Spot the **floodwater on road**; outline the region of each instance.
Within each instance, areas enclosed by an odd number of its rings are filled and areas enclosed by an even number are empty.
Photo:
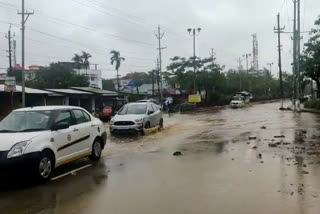
[[[171,117],[165,117],[165,129],[160,132],[155,130],[145,136],[118,136],[109,138],[104,157],[99,163],[81,171],[46,184],[7,189],[0,192],[0,214],[7,214],[35,213],[40,214],[68,214],[72,213],[83,214],[100,214],[109,213],[113,214],[170,213],[176,214],[197,213],[235,213],[239,214],[264,213],[305,214],[320,213],[320,116],[307,113],[294,113],[287,111],[279,111],[279,103],[270,103],[266,104],[257,104],[241,109],[221,109],[186,115],[175,114]],[[58,169],[58,173],[70,168],[88,164],[86,159]],[[172,156],[175,151],[181,151],[183,156]]]

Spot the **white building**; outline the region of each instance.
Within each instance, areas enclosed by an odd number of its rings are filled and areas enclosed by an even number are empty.
[[[102,89],[102,72],[101,70],[97,70],[87,69],[89,70],[83,69],[79,69],[81,70],[76,69],[77,73],[80,75],[84,75],[88,76],[89,81],[89,85],[90,87]]]

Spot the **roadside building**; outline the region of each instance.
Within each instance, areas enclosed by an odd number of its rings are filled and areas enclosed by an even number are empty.
[[[117,101],[117,99],[124,99],[125,97],[124,95],[120,95],[116,92],[97,88],[89,87],[71,87],[72,90],[76,90],[80,92],[83,92],[93,94],[94,99],[94,103],[92,100],[92,103],[94,111],[100,111],[102,110],[104,106],[110,105],[110,103],[113,103]]]
[[[2,118],[5,116],[10,112],[15,109],[23,107],[22,106],[22,87],[18,85],[16,85],[16,89],[12,92],[6,91],[6,88],[4,84],[0,84],[0,98],[1,102],[0,107],[0,118]],[[30,88],[26,87],[25,89],[26,97],[26,106],[28,107],[35,106],[39,106],[46,105],[48,96],[51,95],[53,96],[53,93],[51,92],[35,89]]]
[[[50,101],[47,102],[47,105],[59,105],[74,106],[78,106],[82,107],[90,112],[94,112],[95,110],[95,96],[93,93],[82,91],[71,89],[44,89],[47,91],[51,92],[55,94],[55,96],[51,97]]]

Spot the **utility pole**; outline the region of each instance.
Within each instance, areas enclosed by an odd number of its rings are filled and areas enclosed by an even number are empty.
[[[197,31],[198,31],[198,35],[199,35],[202,29],[200,28],[194,29],[196,28],[190,28],[186,30],[190,33],[189,34],[193,37],[193,59],[194,75],[194,94],[196,94],[196,81],[197,77],[196,72],[196,41],[195,39],[197,35]]]
[[[301,89],[300,64],[300,60],[301,42],[301,29],[300,20],[301,22],[300,13],[300,0],[297,0],[297,31],[296,35],[297,43],[297,54],[296,58],[297,60],[296,64],[297,80],[297,111],[300,111],[300,103]]]
[[[21,63],[22,69],[22,107],[25,107],[26,102],[25,95],[25,25],[29,17],[29,16],[34,14],[34,12],[31,12],[25,11],[25,0],[22,0],[22,7],[21,12],[18,12],[19,15],[21,15],[21,23],[22,39],[22,43],[21,47],[22,53],[21,52],[22,59]]]
[[[252,55],[250,54],[245,54],[242,56],[246,58],[246,70],[248,81],[248,90],[251,91],[251,79],[249,73],[249,57]]]
[[[240,85],[240,91],[242,91],[242,68],[241,61],[241,57],[239,57],[239,62],[238,60],[239,64],[239,71]]]
[[[158,57],[157,59],[157,81],[158,91],[158,95],[160,96],[160,100],[161,98],[160,85],[160,65]],[[160,101],[161,105],[162,104],[162,100],[161,99]]]
[[[293,32],[293,71],[294,81],[293,98],[293,109],[294,111],[298,110],[296,108],[297,90],[297,24],[297,0],[294,0],[294,15]]]
[[[269,64],[269,74],[268,75],[272,76],[272,66],[274,65],[273,61],[272,63],[267,63],[268,66]]]
[[[13,59],[14,63],[13,61],[15,67],[17,65],[16,50],[16,40],[13,40]]]
[[[281,47],[281,34],[285,29],[285,27],[281,28],[280,27],[280,13],[278,13],[277,18],[277,28],[274,28],[275,33],[279,34],[278,35],[278,60],[279,72],[280,90],[281,105],[280,110],[283,109],[283,101],[284,97],[283,90],[282,70],[282,64]]]
[[[154,98],[155,93],[154,95],[154,82],[155,84],[154,79],[155,81],[154,74],[155,70],[153,70],[151,71],[152,79],[152,95]]]
[[[7,51],[9,55],[8,57],[9,59],[9,70],[11,75],[12,73],[12,45],[11,47],[12,43],[11,28],[11,23],[9,27],[8,34],[7,33],[6,37],[8,40],[8,46],[9,50]]]
[[[242,56],[246,58],[246,66],[247,76],[249,73],[249,57],[252,55],[250,54],[245,54]]]
[[[163,100],[163,91],[162,74],[162,50],[167,48],[165,47],[161,47],[161,40],[165,34],[166,33],[161,33],[161,28],[159,24],[158,29],[158,31],[155,35],[158,40],[158,44],[159,44],[158,48],[159,54],[159,77],[161,81],[160,80],[160,84],[161,90],[159,94],[160,96],[160,104],[162,104]],[[158,85],[158,90],[160,90],[159,86]]]

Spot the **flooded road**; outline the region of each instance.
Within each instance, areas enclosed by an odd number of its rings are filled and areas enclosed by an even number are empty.
[[[279,112],[279,103],[258,104],[242,109],[229,109],[215,110],[189,115],[175,115],[165,119],[165,129],[160,132],[154,131],[143,137],[133,136],[111,137],[102,159],[100,163],[43,185],[30,185],[19,188],[9,188],[0,192],[0,214],[10,214],[34,213],[41,214],[102,214],[109,213],[114,214],[169,213],[178,214],[195,213],[208,214],[217,213],[236,214],[267,213],[303,214],[320,213],[320,116],[307,113],[295,114],[291,112]],[[59,169],[57,173],[62,173],[66,170],[91,163],[86,160],[82,160]],[[183,156],[172,156],[175,151],[181,151]]]

